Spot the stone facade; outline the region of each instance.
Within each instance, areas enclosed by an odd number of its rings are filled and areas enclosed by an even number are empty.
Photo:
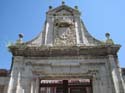
[[[80,18],[80,13],[77,8],[74,9],[68,6],[67,6],[63,3],[62,5],[54,9],[50,9],[47,13],[47,17],[46,20],[45,25],[42,32],[34,39],[28,42],[23,42],[22,39],[23,37],[20,33],[19,38],[19,39],[16,44],[8,46],[13,56],[13,62],[11,71],[10,75],[5,78],[0,77],[4,82],[4,78],[8,87],[7,91],[2,93],[40,93],[39,89],[41,89],[39,85],[41,80],[53,80],[58,79],[62,80],[79,79],[88,79],[92,80],[92,93],[125,93],[125,86],[121,71],[121,69],[118,64],[118,60],[117,53],[121,45],[115,44],[113,42],[109,37],[110,36],[107,32],[106,36],[107,38],[106,42],[100,42],[102,41],[96,39],[90,35],[86,29],[84,24]],[[4,89],[2,83],[0,79],[0,81],[0,89]],[[9,78],[9,83],[8,81]]]

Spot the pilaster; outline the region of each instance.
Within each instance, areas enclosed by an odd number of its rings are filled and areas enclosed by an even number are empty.
[[[19,56],[15,56],[13,61],[13,65],[11,73],[10,78],[8,89],[8,93],[16,93],[17,88],[18,76],[20,65],[21,62],[23,62],[23,57]]]
[[[119,71],[118,72],[118,67],[116,63],[116,60],[113,55],[108,55],[109,59],[110,69],[111,73],[110,71],[112,77],[113,83],[115,89],[115,93],[124,93],[125,92],[124,87],[122,80],[122,78]]]

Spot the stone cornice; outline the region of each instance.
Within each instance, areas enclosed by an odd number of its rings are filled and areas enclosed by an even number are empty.
[[[108,45],[92,46],[57,46],[49,47],[45,46],[37,47],[31,47],[20,45],[16,46],[10,46],[9,48],[10,52],[14,55],[12,56],[18,56],[33,57],[51,57],[66,56],[80,56],[84,55],[99,56],[97,55],[101,56],[105,56],[110,54],[115,55],[117,55],[117,53],[120,47],[120,45]]]

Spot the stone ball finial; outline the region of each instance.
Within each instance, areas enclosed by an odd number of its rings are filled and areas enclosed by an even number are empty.
[[[105,35],[107,39],[106,42],[106,44],[111,45],[115,44],[114,43],[112,39],[110,39],[110,33],[106,33]]]
[[[16,42],[16,44],[20,44],[23,43],[23,39],[22,41],[23,37],[23,34],[19,33],[21,34],[18,34],[19,38]]]
[[[19,38],[23,38],[23,34],[20,33],[19,36]]]
[[[110,33],[106,33],[105,35],[107,38],[108,40],[110,37]]]
[[[75,9],[78,9],[78,6],[74,6]]]
[[[66,4],[65,3],[65,1],[62,1],[62,5]]]
[[[49,9],[52,9],[52,6],[49,6]]]

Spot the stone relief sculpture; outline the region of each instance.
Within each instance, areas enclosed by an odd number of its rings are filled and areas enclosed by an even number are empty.
[[[75,29],[73,21],[69,18],[64,19],[66,18],[64,17],[61,19],[56,19],[55,22],[55,27],[54,31],[55,37],[54,44],[57,45],[64,45],[62,46],[71,45],[75,45],[76,43],[75,37],[76,39],[75,33]]]

